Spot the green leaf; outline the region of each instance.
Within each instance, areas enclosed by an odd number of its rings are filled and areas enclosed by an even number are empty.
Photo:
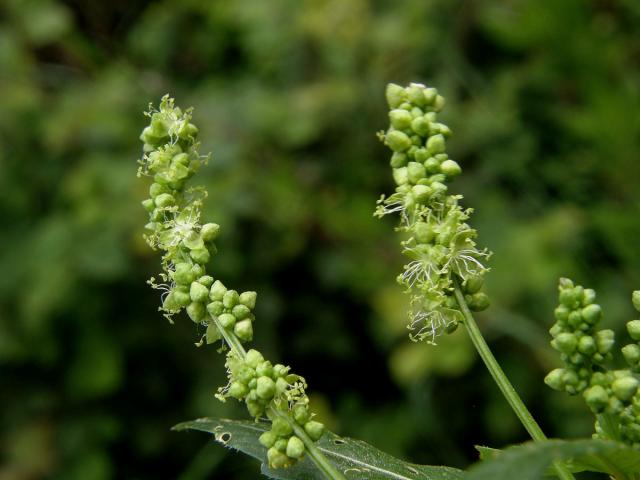
[[[383,479],[404,480],[455,480],[463,478],[463,472],[454,468],[417,465],[405,462],[381,451],[362,441],[338,436],[327,431],[316,444],[318,448],[348,479],[359,480],[379,480]],[[291,468],[279,470],[269,469],[266,463],[266,449],[258,441],[258,437],[270,427],[270,423],[210,418],[204,418],[177,424],[173,429],[178,431],[189,430],[197,430],[213,434],[216,441],[229,448],[241,451],[262,461],[261,470],[263,474],[275,479],[288,480],[324,480],[324,476],[307,456],[300,462]]]
[[[516,477],[520,480],[536,480],[546,475],[550,476],[554,474],[551,466],[554,461],[563,461],[572,472],[589,471],[607,473],[619,480],[629,480],[640,472],[640,451],[618,442],[590,439],[572,440],[573,441],[551,440],[540,442],[529,442],[501,451],[484,447],[477,447],[482,461],[471,467],[464,480],[510,480]]]

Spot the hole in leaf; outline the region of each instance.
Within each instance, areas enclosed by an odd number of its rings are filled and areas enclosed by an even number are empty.
[[[220,442],[221,443],[226,444],[230,441],[232,437],[231,433],[227,432],[222,432],[224,433],[220,433],[216,436],[216,440]]]
[[[418,475],[419,473],[415,468],[411,467],[407,467],[407,470],[413,474]]]
[[[334,444],[337,445],[344,445],[346,442],[344,440],[336,439],[335,441],[334,439]]]

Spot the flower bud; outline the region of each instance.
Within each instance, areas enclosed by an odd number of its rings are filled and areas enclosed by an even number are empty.
[[[257,297],[257,293],[254,291],[246,291],[239,295],[239,303],[247,307],[252,311],[255,307]]]
[[[298,424],[303,425],[309,421],[310,415],[308,409],[306,405],[298,404],[293,409],[293,415],[295,420]]]
[[[548,373],[544,379],[544,382],[550,387],[555,390],[562,390],[564,387],[564,383],[563,379],[565,371],[561,368],[557,368]]]
[[[230,309],[234,307],[234,306],[238,304],[239,300],[239,295],[237,291],[233,290],[228,290],[224,295],[222,300],[224,307]]]
[[[232,328],[235,324],[236,322],[236,318],[231,314],[227,313],[223,313],[217,317],[220,323],[224,328],[228,329]]]
[[[245,319],[249,317],[251,313],[249,308],[246,306],[241,304],[237,304],[239,305],[234,306],[231,313],[235,316],[237,320],[241,320]]]
[[[324,432],[324,425],[321,423],[313,420],[308,422],[304,425],[305,431],[313,441],[318,441]]]
[[[276,391],[278,395],[285,393],[289,387],[289,383],[287,381],[284,377],[278,377],[276,381]]]
[[[408,157],[407,154],[403,153],[394,152],[392,155],[391,159],[390,164],[392,168],[398,168],[406,166],[408,161]]]
[[[267,456],[269,467],[275,469],[280,469],[285,468],[289,466],[291,461],[289,459],[286,455],[278,450],[274,447],[270,447],[267,452]]]
[[[387,145],[395,152],[402,152],[410,148],[412,144],[411,140],[406,134],[401,131],[397,130],[392,130],[386,134],[385,140]]]
[[[206,242],[210,242],[215,240],[218,236],[220,228],[219,224],[213,223],[207,223],[202,226],[200,232],[202,239]]]
[[[428,152],[432,155],[444,152],[445,150],[445,139],[440,133],[429,138],[426,145]]]
[[[637,290],[632,293],[632,301],[634,308],[638,311],[640,311],[640,290]]]
[[[270,400],[274,396],[275,392],[275,382],[270,378],[266,376],[262,376],[257,379],[257,383],[256,390],[259,397],[265,400]]]
[[[196,262],[200,264],[205,264],[209,262],[210,258],[210,254],[208,249],[204,248],[199,248],[191,250],[190,253],[191,258]]]
[[[228,395],[239,400],[243,399],[249,392],[249,388],[241,382],[235,381],[229,386]]]
[[[180,307],[186,307],[191,301],[190,294],[186,291],[186,287],[178,287],[173,289],[170,295],[174,296],[173,297],[173,301]]]
[[[426,176],[426,171],[424,165],[417,162],[409,162],[407,166],[407,172],[408,178],[411,183],[415,184]]]
[[[191,283],[190,290],[190,297],[193,302],[205,303],[208,299],[209,289],[200,283],[196,281]]]
[[[182,262],[184,263],[177,263],[175,266],[175,270],[170,274],[175,282],[180,285],[189,285],[195,280],[196,276],[192,270],[190,263]]]
[[[406,110],[402,109],[394,109],[389,112],[390,123],[393,127],[398,130],[402,130],[406,129],[410,127],[413,119],[411,113]]]
[[[261,353],[254,349],[250,349],[246,354],[245,359],[245,363],[249,366],[255,369],[260,363],[264,361],[264,359]]]
[[[227,291],[226,287],[217,279],[212,285],[210,289],[209,298],[213,301],[222,301],[224,296]]]
[[[568,320],[569,314],[572,312],[564,305],[560,305],[554,310],[554,314],[555,318],[558,322],[565,322]]]
[[[271,431],[267,431],[260,435],[259,440],[259,441],[264,447],[269,448],[273,446],[278,439],[276,435],[272,432]]]
[[[216,325],[212,322],[207,326],[206,335],[206,340],[207,344],[211,344],[216,342],[221,339],[221,336],[219,331]]]
[[[613,346],[615,342],[615,335],[613,331],[609,329],[597,331],[594,337],[598,348],[598,352],[604,355],[610,351]]]
[[[155,206],[154,200],[152,199],[145,199],[145,200],[141,202],[143,207],[146,211],[151,212],[154,210]]]
[[[613,382],[611,387],[614,394],[617,398],[623,402],[628,402],[635,394],[638,388],[638,380],[631,376],[619,378]]]
[[[578,342],[578,351],[585,355],[589,356],[597,352],[597,348],[595,340],[591,336],[585,335],[580,338]]]
[[[411,192],[416,202],[422,204],[426,204],[431,196],[433,192],[429,186],[419,184],[412,187]]]
[[[627,363],[631,366],[638,366],[640,363],[640,346],[637,344],[629,344],[621,349],[623,355]]]
[[[609,398],[606,391],[603,387],[599,385],[595,385],[584,391],[583,395],[586,403],[594,412],[600,413],[606,408],[609,403]]]
[[[461,173],[461,167],[453,160],[449,159],[441,163],[440,167],[442,172],[449,178],[453,178],[457,176]]]
[[[264,376],[273,377],[273,367],[270,361],[265,361],[261,363],[256,367],[256,373],[260,376]]]
[[[571,327],[578,330],[583,322],[583,319],[580,311],[570,311],[568,319],[568,323]]]
[[[275,377],[282,377],[288,374],[289,369],[290,368],[286,366],[281,364],[276,364],[273,368]]]
[[[481,292],[477,292],[471,296],[471,300],[469,303],[469,308],[473,311],[478,311],[476,312],[482,311],[488,308],[490,304],[490,299],[485,293]]]
[[[293,431],[291,426],[288,421],[283,418],[278,417],[273,420],[272,425],[271,431],[278,436],[281,437],[290,435]]]
[[[253,338],[253,328],[251,320],[247,319],[236,322],[234,328],[234,333],[243,341],[251,341]]]
[[[406,93],[403,87],[393,83],[389,83],[386,88],[386,99],[388,104],[390,108],[395,108],[399,107],[402,103],[406,101],[407,97]]]
[[[484,281],[482,275],[475,275],[467,278],[465,281],[463,286],[466,293],[469,294],[474,294],[480,291],[483,285]]]
[[[154,199],[154,201],[156,206],[162,208],[171,206],[175,204],[175,199],[172,194],[167,193],[163,193],[159,195]]]
[[[640,340],[640,320],[634,320],[627,322],[626,326],[629,334],[632,339],[637,341]]]
[[[417,241],[421,243],[430,243],[434,237],[435,233],[429,224],[421,221],[417,221],[413,226],[414,235]]]
[[[552,347],[557,350],[568,355],[573,354],[577,347],[578,342],[574,334],[564,332],[566,333],[561,333],[557,336],[551,342]]]
[[[560,290],[559,299],[560,303],[571,309],[577,307],[581,300],[582,293],[580,290],[580,294],[573,288],[565,288]]]
[[[289,438],[286,449],[286,455],[289,457],[299,459],[304,455],[305,448],[303,442],[296,436],[294,435]]]
[[[430,131],[430,122],[423,116],[415,117],[411,123],[411,129],[417,134],[423,137],[428,136]]]
[[[596,297],[596,293],[595,290],[591,289],[584,289],[582,297],[582,305],[585,306],[589,305],[595,302]]]
[[[587,324],[591,325],[595,325],[601,318],[602,314],[602,310],[599,304],[590,304],[581,309],[581,313],[582,317]]]
[[[437,112],[441,111],[444,107],[446,103],[445,99],[442,95],[437,95],[434,101],[433,105],[433,109]]]
[[[196,322],[200,322],[205,318],[206,314],[206,310],[204,304],[197,302],[191,302],[186,309],[188,315],[192,321]]]
[[[209,303],[206,308],[210,315],[214,316],[218,316],[222,314],[224,311],[224,307],[221,301],[215,301]]]

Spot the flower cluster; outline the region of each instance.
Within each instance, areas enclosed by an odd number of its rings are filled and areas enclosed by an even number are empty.
[[[478,249],[474,240],[478,233],[466,223],[472,211],[458,205],[463,196],[449,194],[447,184],[462,172],[458,163],[448,157],[446,150],[446,140],[451,134],[450,128],[437,121],[437,113],[443,108],[445,101],[436,89],[413,83],[406,88],[393,84],[387,86],[386,95],[389,106],[390,128],[379,134],[380,139],[393,151],[390,162],[397,187],[392,195],[380,198],[375,214],[380,217],[398,211],[401,219],[399,230],[408,234],[408,238],[402,242],[402,253],[410,259],[397,279],[410,296],[409,327],[412,331],[411,338],[417,340],[428,339],[432,344],[438,335],[454,330],[462,317],[453,294],[454,281],[461,282],[468,306],[477,312],[488,307],[490,299],[481,290],[486,269],[483,263],[490,255],[488,251]]]
[[[261,437],[261,442],[268,450],[267,456],[271,467],[288,467],[305,454],[305,445],[300,435],[316,440],[322,435],[324,426],[312,419],[305,390],[306,384],[302,377],[289,373],[289,367],[269,362],[256,350],[245,351],[241,343],[252,340],[254,316],[257,295],[254,291],[239,292],[225,287],[223,283],[207,274],[206,267],[216,250],[215,241],[221,229],[216,223],[200,223],[202,199],[206,197],[206,190],[187,186],[187,181],[209,157],[199,155],[196,138],[198,130],[191,122],[191,110],[183,111],[174,105],[174,100],[165,95],[158,109],[149,108],[150,125],[145,128],[140,137],[144,144],[139,175],[151,176],[153,180],[149,190],[149,198],[141,202],[150,215],[145,238],[150,246],[163,252],[161,282],[153,278],[149,282],[153,287],[163,291],[161,310],[169,320],[184,309],[193,322],[207,328],[203,338],[208,344],[223,340],[229,348],[226,363],[229,379],[228,385],[220,389],[216,396],[223,401],[229,397],[244,401],[250,414],[257,419],[265,415],[272,420],[272,429]],[[296,428],[301,429],[298,435],[293,433]]]
[[[564,367],[552,370],[545,378],[545,383],[556,390],[563,390],[570,394],[582,393],[586,403],[597,416],[595,427],[596,432],[595,437],[622,441],[634,446],[640,446],[640,393],[639,388],[640,352],[640,320],[633,320],[627,323],[627,329],[631,338],[637,342],[623,347],[622,352],[631,369],[609,370],[605,364],[613,358],[612,352],[615,343],[614,332],[608,329],[597,329],[603,313],[600,307],[595,301],[596,293],[591,289],[586,289],[563,277],[559,284],[559,305],[555,311],[556,322],[550,330],[553,339],[551,343],[552,347],[560,352]],[[640,311],[640,292],[633,292],[633,305]]]

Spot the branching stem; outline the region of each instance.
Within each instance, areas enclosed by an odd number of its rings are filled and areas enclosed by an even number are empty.
[[[502,393],[522,424],[530,435],[534,441],[543,441],[547,438],[515,390],[489,348],[466,302],[458,280],[454,278],[454,294],[464,318],[464,323],[471,339],[476,349]],[[559,462],[555,462],[554,467],[559,478],[563,480],[575,480],[575,478],[565,465]]]

